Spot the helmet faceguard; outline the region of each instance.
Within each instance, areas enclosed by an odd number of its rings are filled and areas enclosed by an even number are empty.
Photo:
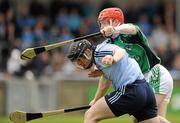
[[[85,39],[84,40],[76,42],[71,45],[67,56],[72,62],[76,64],[76,66],[77,66],[84,69],[89,69],[93,64],[93,59],[88,57],[86,54],[86,50],[88,49],[92,50],[92,44],[88,41]],[[89,62],[88,66],[86,62],[86,65],[84,66],[78,65],[78,61],[82,59],[83,58],[84,60],[85,58],[87,62],[87,60],[89,61],[88,64]]]
[[[113,8],[107,8],[101,11],[98,17],[98,21],[100,24],[101,21],[108,20],[116,20],[121,24],[125,23],[124,22],[124,15],[121,9],[115,7]]]

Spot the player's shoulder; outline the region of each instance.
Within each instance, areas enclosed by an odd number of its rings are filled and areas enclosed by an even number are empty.
[[[109,43],[109,39],[108,39],[106,40],[100,44],[99,43],[96,47],[96,51],[101,51],[105,50],[108,51],[106,50],[110,51],[117,47],[119,47],[114,44]]]

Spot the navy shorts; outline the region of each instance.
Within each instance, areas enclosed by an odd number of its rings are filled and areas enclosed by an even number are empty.
[[[134,115],[133,116],[139,121],[137,122],[143,121],[148,119],[153,118],[157,116],[157,109],[155,97],[153,91],[149,85],[146,81],[147,80],[137,80],[133,83],[122,87],[116,91],[114,91],[104,97],[109,107],[116,117],[123,115],[124,114]]]

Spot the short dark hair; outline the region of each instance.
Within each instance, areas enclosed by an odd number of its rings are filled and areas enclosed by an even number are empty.
[[[68,52],[67,56],[72,62],[76,60],[78,58],[84,54],[85,50],[89,48],[90,49],[92,49],[92,45],[88,40],[84,39],[82,40],[71,44],[71,45]]]

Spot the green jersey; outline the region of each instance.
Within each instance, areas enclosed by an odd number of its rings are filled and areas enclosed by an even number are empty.
[[[127,51],[130,56],[131,57],[135,59],[138,63],[143,73],[149,72],[151,68],[155,65],[160,63],[160,58],[156,56],[150,48],[148,44],[148,41],[144,34],[143,34],[138,26],[136,26],[137,34],[135,35],[120,34],[116,39],[111,42],[123,48]]]

